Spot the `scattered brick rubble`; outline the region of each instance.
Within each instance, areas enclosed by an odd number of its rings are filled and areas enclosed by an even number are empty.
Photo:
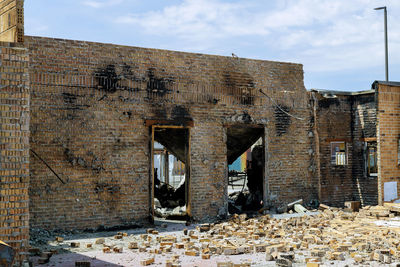
[[[147,229],[146,234],[130,235],[121,231],[111,239],[99,238],[92,244],[86,244],[82,245],[76,242],[70,242],[70,246],[76,248],[82,246],[88,249],[102,249],[104,253],[121,253],[126,249],[140,253],[145,252],[148,257],[139,262],[143,266],[161,263],[168,267],[180,266],[180,257],[198,257],[204,260],[208,260],[217,255],[231,255],[261,253],[265,254],[265,261],[275,261],[277,266],[290,266],[294,263],[302,263],[308,266],[318,266],[327,261],[343,261],[351,259],[354,265],[374,261],[384,264],[389,264],[400,260],[400,227],[383,227],[376,224],[377,219],[385,221],[393,220],[400,210],[400,204],[385,204],[385,206],[367,206],[354,213],[360,207],[355,203],[346,203],[347,209],[332,208],[321,204],[319,215],[295,217],[283,219],[272,218],[269,214],[253,218],[248,218],[245,214],[232,216],[228,221],[216,224],[204,224],[196,226],[193,230],[184,229],[181,235],[161,233],[154,229]],[[229,261],[216,263],[220,267],[239,267],[250,266],[252,262],[233,263]],[[167,255],[168,259],[164,262],[157,262],[157,255],[161,254]],[[52,253],[43,252],[41,262],[47,262]],[[56,237],[57,242],[65,242],[62,238]],[[124,241],[125,246],[117,243]]]

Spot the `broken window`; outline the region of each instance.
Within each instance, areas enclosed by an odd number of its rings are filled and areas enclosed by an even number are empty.
[[[366,152],[366,163],[367,175],[370,176],[377,176],[378,171],[377,166],[377,143],[375,142],[367,142],[366,145],[367,145]]]
[[[336,142],[331,142],[331,163],[334,165],[347,165],[347,147],[346,142],[342,141],[334,141]]]

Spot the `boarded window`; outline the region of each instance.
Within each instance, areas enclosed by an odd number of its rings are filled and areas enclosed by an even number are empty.
[[[346,143],[343,141],[338,141],[334,142],[331,142],[331,163],[334,165],[347,165],[347,154]]]

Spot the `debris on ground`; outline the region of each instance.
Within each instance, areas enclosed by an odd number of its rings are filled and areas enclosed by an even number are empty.
[[[155,188],[154,211],[156,216],[160,218],[171,218],[182,217],[186,216],[185,190],[186,184],[184,178],[176,189],[172,186],[166,183],[157,182]]]
[[[385,206],[368,206],[360,208],[358,212],[348,211],[357,209],[357,203],[347,203],[345,209],[334,208],[321,204],[319,210],[319,214],[309,215],[299,200],[287,206],[300,212],[300,216],[281,219],[274,218],[269,215],[262,215],[255,218],[249,218],[246,214],[234,215],[227,221],[214,224],[202,224],[183,229],[179,232],[170,232],[164,228],[149,228],[145,233],[132,235],[122,232],[110,238],[98,238],[91,242],[92,246],[68,247],[72,252],[84,249],[85,252],[96,251],[125,255],[132,252],[136,255],[142,255],[139,262],[144,266],[163,264],[165,266],[179,266],[188,259],[193,259],[200,263],[196,266],[208,266],[212,263],[218,266],[250,266],[254,258],[263,259],[256,264],[274,263],[278,266],[319,266],[327,262],[336,266],[352,265],[376,262],[380,264],[388,264],[400,261],[400,218],[395,217],[400,211],[400,204],[385,204]],[[237,263],[232,262],[239,255],[243,255],[242,262]]]

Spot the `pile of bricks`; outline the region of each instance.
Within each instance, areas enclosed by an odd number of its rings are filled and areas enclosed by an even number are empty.
[[[145,266],[157,264],[163,264],[168,267],[178,267],[187,260],[204,261],[220,267],[242,267],[251,266],[252,262],[243,260],[256,258],[262,261],[274,261],[277,266],[292,266],[292,264],[303,264],[310,267],[319,266],[323,263],[335,261],[340,261],[344,264],[367,264],[374,261],[380,264],[387,264],[400,261],[400,229],[386,226],[396,220],[395,216],[400,212],[400,204],[385,204],[385,206],[367,206],[361,209],[357,203],[348,203],[345,209],[332,208],[321,204],[319,214],[302,216],[279,219],[266,215],[255,218],[248,218],[245,214],[232,216],[230,220],[216,224],[202,224],[190,229],[185,228],[182,232],[160,232],[154,228],[147,229],[145,233],[133,235],[121,232],[110,238],[98,238],[91,243],[75,242],[69,242],[70,247],[74,249],[102,249],[103,253],[120,253],[133,252],[139,256],[140,265]],[[64,243],[63,238],[57,236],[55,242]],[[42,253],[47,263],[50,256]],[[232,263],[240,258],[242,263]],[[239,258],[234,255],[240,255],[244,256]]]
[[[235,215],[230,221],[218,224],[206,224],[199,226],[194,230],[184,230],[184,235],[180,238],[170,235],[161,235],[153,229],[148,229],[146,234],[138,235],[136,241],[130,243],[129,248],[140,252],[148,252],[151,256],[139,262],[144,266],[154,264],[156,254],[172,254],[165,266],[179,266],[179,251],[186,256],[200,257],[205,260],[215,255],[230,255],[260,253],[265,253],[267,261],[275,261],[278,266],[292,266],[292,262],[300,262],[300,258],[308,266],[318,266],[325,260],[332,260],[343,261],[351,257],[355,262],[360,263],[368,261],[377,261],[383,263],[389,263],[400,260],[400,231],[377,226],[372,222],[378,218],[394,217],[389,208],[383,207],[367,207],[358,212],[346,212],[328,207],[318,215],[298,217],[285,219],[274,219],[267,215],[257,218],[247,219],[245,215]],[[234,264],[230,262],[220,262],[217,266],[250,266],[250,263]]]

